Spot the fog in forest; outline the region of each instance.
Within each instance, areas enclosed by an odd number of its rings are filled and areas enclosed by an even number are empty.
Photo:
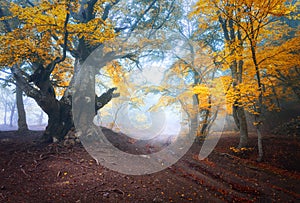
[[[4,131],[17,130],[18,128],[18,115],[16,101],[16,96],[13,89],[7,88],[3,88],[3,86],[0,90],[1,94],[0,117],[0,131]],[[23,97],[24,105],[26,113],[26,119],[28,126],[30,130],[44,130],[47,124],[48,117],[36,103],[34,100],[28,97]]]

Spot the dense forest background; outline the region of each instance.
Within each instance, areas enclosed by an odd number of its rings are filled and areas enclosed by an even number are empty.
[[[292,101],[296,106],[299,101],[299,14],[297,1],[166,1],[162,2],[155,0],[150,2],[144,1],[69,1],[2,1],[1,6],[1,58],[2,84],[16,92],[16,105],[19,117],[19,129],[27,129],[22,94],[34,99],[38,105],[48,115],[48,123],[44,135],[45,141],[50,141],[54,137],[60,141],[74,125],[71,112],[76,83],[80,79],[79,73],[90,54],[97,50],[101,52],[98,67],[86,69],[94,71],[96,85],[95,90],[95,114],[112,117],[111,126],[118,120],[118,112],[126,100],[132,108],[146,109],[152,113],[168,107],[175,109],[180,108],[187,120],[195,117],[199,122],[196,126],[198,135],[205,135],[220,114],[232,116],[236,127],[240,133],[239,148],[247,146],[248,129],[255,127],[258,135],[258,144],[262,157],[261,129],[268,121],[268,112],[279,112]],[[136,122],[147,126],[145,115],[138,115],[140,112],[131,112]],[[4,101],[4,118],[10,110],[12,119],[15,105]],[[111,110],[101,109],[108,104]],[[154,100],[149,103],[149,96]]]

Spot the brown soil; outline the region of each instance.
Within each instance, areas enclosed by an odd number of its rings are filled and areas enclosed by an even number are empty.
[[[238,136],[234,133],[224,133],[213,153],[203,161],[197,160],[198,146],[194,146],[179,162],[165,170],[154,174],[142,176],[131,176],[118,173],[105,168],[95,162],[80,144],[70,148],[63,147],[59,144],[38,144],[33,141],[40,137],[41,132],[33,131],[25,133],[19,133],[15,131],[9,132],[0,132],[0,202],[30,202],[34,203],[49,202],[131,202],[236,202],[297,202],[300,198],[300,139],[293,137],[282,137],[268,136],[263,140],[265,156],[263,163],[256,163],[256,138],[253,134],[250,138],[250,144],[255,150],[248,155],[247,159],[236,156],[229,148],[238,144]]]

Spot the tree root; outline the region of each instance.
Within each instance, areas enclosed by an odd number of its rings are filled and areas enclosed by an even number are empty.
[[[125,194],[125,192],[120,189],[116,188],[110,188],[112,189],[101,190],[97,190],[97,192],[114,192],[118,194],[121,194],[123,197]]]
[[[25,172],[25,171],[22,167],[21,169],[22,173],[28,177],[31,178],[31,176]]]

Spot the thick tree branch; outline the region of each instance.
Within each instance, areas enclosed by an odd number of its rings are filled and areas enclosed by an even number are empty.
[[[98,97],[99,96],[95,95],[95,111],[97,114],[97,111],[103,107],[109,102],[110,102],[112,98],[115,98],[120,96],[120,94],[118,93],[114,93],[115,89],[116,91],[117,89],[115,86],[114,88],[110,88],[107,92],[103,93],[102,95]]]
[[[23,77],[22,72],[17,65],[13,65],[11,68],[11,72],[12,72],[15,79],[16,80],[18,81],[18,85],[20,85],[20,89],[22,89],[22,91],[26,93],[26,95],[35,99],[35,100],[39,100],[41,96],[40,92],[36,89],[30,85],[29,84],[27,80]]]
[[[95,14],[94,9],[94,7],[98,0],[90,0],[88,3],[88,5],[86,11],[84,15],[86,15],[85,19],[83,19],[87,21],[85,22],[87,22],[94,18]]]
[[[3,20],[2,22],[3,22],[5,29],[7,32],[12,32],[12,30],[10,25],[7,20]],[[5,15],[3,11],[2,7],[0,7],[0,18],[3,17],[5,17]]]
[[[108,17],[110,11],[112,7],[120,2],[120,0],[117,0],[111,3],[108,3],[105,8],[102,16],[102,20],[105,21]]]

